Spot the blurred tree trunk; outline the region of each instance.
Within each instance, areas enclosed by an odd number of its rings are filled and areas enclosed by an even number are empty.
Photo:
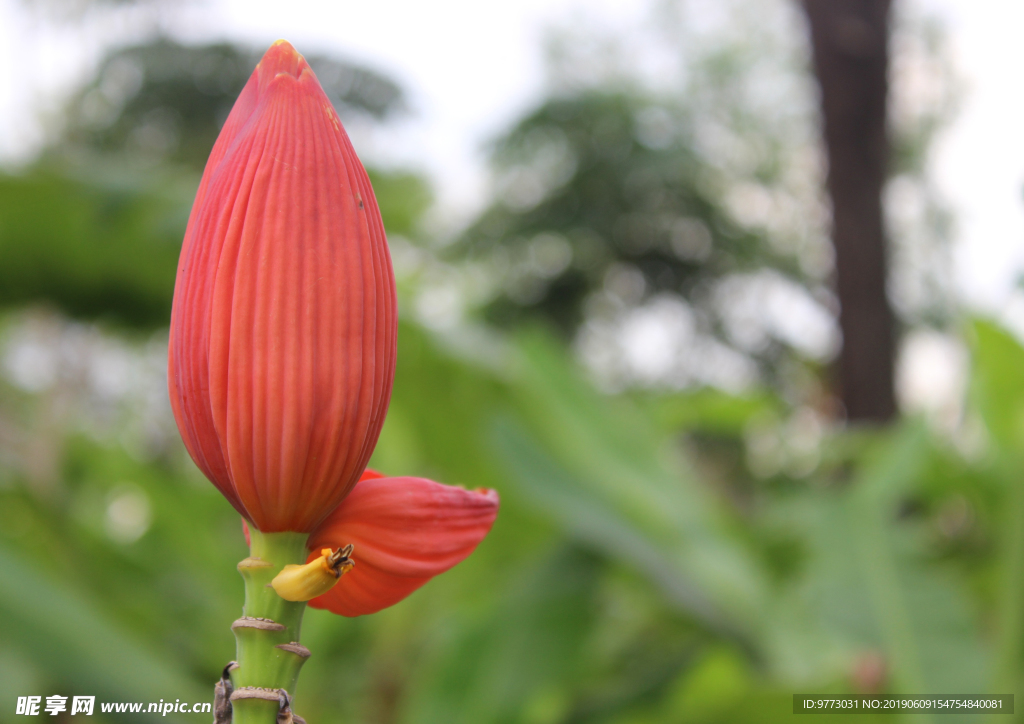
[[[895,415],[894,386],[894,320],[886,292],[886,244],[880,196],[886,175],[889,150],[886,128],[889,0],[803,0],[802,4],[809,23],[814,67],[821,93],[821,104],[828,163],[828,186],[833,208],[832,228],[843,345],[839,363],[839,387],[849,420],[886,421]]]

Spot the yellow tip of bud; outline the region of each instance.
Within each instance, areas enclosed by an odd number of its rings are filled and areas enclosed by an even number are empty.
[[[343,574],[354,566],[351,556],[354,547],[350,544],[336,551],[329,548],[322,548],[320,557],[302,565],[293,564],[285,566],[272,581],[271,585],[280,597],[293,602],[308,601],[329,591],[338,581]]]

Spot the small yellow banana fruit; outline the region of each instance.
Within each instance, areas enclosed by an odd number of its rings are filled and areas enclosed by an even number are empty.
[[[356,565],[351,557],[354,547],[350,544],[336,551],[329,548],[322,548],[320,557],[302,565],[292,564],[284,566],[271,583],[278,595],[285,600],[296,602],[307,601],[325,593],[333,587],[344,573]]]

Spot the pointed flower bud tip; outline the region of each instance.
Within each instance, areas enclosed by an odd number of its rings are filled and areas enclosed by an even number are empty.
[[[312,72],[305,60],[288,41],[282,39],[277,41],[271,46],[257,65],[257,72],[262,80],[267,82],[284,73],[297,79],[305,70]]]

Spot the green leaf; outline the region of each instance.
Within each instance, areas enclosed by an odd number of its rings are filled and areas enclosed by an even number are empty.
[[[976,320],[971,327],[973,333],[974,369],[972,384],[974,401],[994,441],[1005,450],[1020,450],[1024,444],[1024,349],[1010,333],[988,321]]]
[[[763,585],[762,576],[729,527],[725,514],[682,462],[670,439],[625,399],[613,400],[596,393],[545,337],[529,334],[520,339],[521,356],[518,420],[506,415],[493,423],[494,450],[527,498],[587,545],[643,573],[678,607],[713,629],[747,640],[757,628]]]
[[[463,627],[454,641],[449,642],[439,660],[428,665],[423,680],[404,708],[403,722],[411,724],[480,724],[525,721],[557,721],[569,700],[567,685],[586,669],[586,661],[579,655],[594,623],[596,585],[600,567],[594,557],[571,546],[555,547],[548,555],[508,580],[508,593],[491,615]]]
[[[807,593],[811,611],[818,611],[820,625],[838,639],[848,662],[856,655],[875,650],[885,655],[895,693],[906,695],[984,691],[990,665],[988,652],[982,647],[978,627],[964,593],[964,584],[952,570],[933,560],[928,553],[927,532],[912,520],[899,519],[900,506],[924,469],[931,446],[924,426],[907,425],[880,439],[868,452],[859,472],[846,488],[814,494],[808,522],[811,532],[811,562],[807,571]]]
[[[65,583],[53,581],[6,548],[0,546],[0,630],[5,641],[14,643],[53,677],[73,684],[81,694],[94,694],[107,700],[120,701],[155,702],[169,698],[195,702],[212,701],[212,687],[204,687],[168,661],[156,658],[150,649],[127,634],[115,623],[104,616],[99,607],[87,595],[77,592]],[[14,702],[2,702],[7,711],[13,711]]]

